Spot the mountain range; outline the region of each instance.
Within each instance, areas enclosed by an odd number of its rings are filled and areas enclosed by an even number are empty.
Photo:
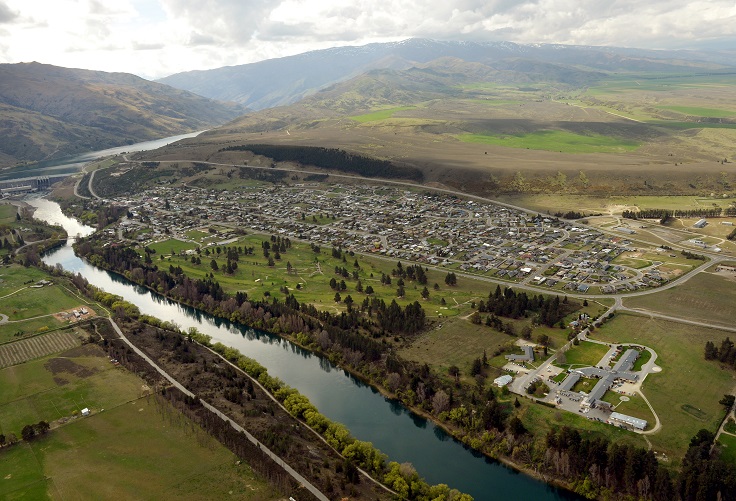
[[[324,88],[376,69],[403,70],[445,57],[483,64],[499,71],[509,70],[535,74],[546,79],[550,74],[565,74],[573,70],[620,72],[635,71],[663,72],[668,71],[713,71],[732,65],[734,54],[730,51],[710,52],[632,49],[626,48],[537,44],[527,45],[508,42],[483,42],[441,41],[425,39],[410,39],[401,42],[377,43],[356,47],[338,47],[253,63],[207,70],[183,72],[163,78],[160,82],[217,100],[238,102],[256,110],[291,104]]]

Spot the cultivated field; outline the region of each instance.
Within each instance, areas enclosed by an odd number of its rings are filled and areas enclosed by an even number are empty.
[[[46,334],[40,335],[10,343],[0,345],[0,369],[52,354],[64,351],[80,345],[79,333],[72,330],[64,330]]]

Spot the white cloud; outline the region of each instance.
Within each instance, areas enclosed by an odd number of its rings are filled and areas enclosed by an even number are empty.
[[[736,37],[736,4],[730,0],[519,0],[294,0],[75,0],[0,0],[0,62],[14,62],[36,60],[56,65],[130,72],[150,77],[157,77],[179,71],[243,63],[337,45],[351,45],[416,37],[444,39],[509,40],[524,43],[540,42],[641,47],[685,47],[706,42],[712,47]]]

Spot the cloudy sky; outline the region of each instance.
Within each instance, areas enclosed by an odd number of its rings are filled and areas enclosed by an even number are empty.
[[[157,78],[181,71],[246,63],[340,45],[354,45],[419,37],[449,40],[507,40],[524,43],[537,42],[653,48],[736,48],[736,0],[299,0],[0,0],[0,62],[12,63],[34,61],[63,66],[133,73],[148,78]]]

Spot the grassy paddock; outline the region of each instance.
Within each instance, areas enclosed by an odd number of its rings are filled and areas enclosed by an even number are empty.
[[[208,499],[277,499],[277,495],[244,464],[236,465],[236,457],[196,425],[182,416],[167,403],[151,397],[135,401],[72,423],[51,433],[42,439],[31,444],[43,468],[43,474],[51,479],[61,498],[96,498],[161,499],[165,498]]]
[[[570,153],[610,153],[632,151],[641,146],[638,142],[596,134],[586,135],[577,134],[565,131],[553,130],[544,130],[526,134],[510,135],[463,134],[457,137],[464,142],[495,145],[513,148],[523,148],[537,150],[556,151]]]
[[[624,301],[625,306],[633,308],[641,308],[673,316],[709,322],[716,322],[731,326],[733,319],[733,305],[735,297],[736,283],[725,277],[708,273],[700,273],[690,279],[685,283],[664,291],[642,296],[627,298]]]
[[[435,328],[422,334],[409,345],[399,351],[402,357],[424,363],[425,362],[442,374],[446,374],[449,367],[454,364],[461,369],[461,377],[471,380],[469,373],[473,360],[482,356],[485,349],[489,360],[493,355],[494,351],[502,346],[515,342],[516,338],[482,325],[476,325],[465,319],[455,317],[444,321],[441,328]]]
[[[92,345],[86,345],[55,356],[50,356],[0,370],[0,432],[7,434],[12,432],[19,436],[23,425],[44,420],[51,422],[61,418],[70,417],[86,406],[94,410],[110,408],[140,396],[141,384],[137,377],[111,364],[99,347]]]
[[[398,112],[408,110],[414,108],[413,106],[402,106],[379,110],[375,111],[365,114],[352,116],[348,117],[358,122],[363,123],[385,120],[393,117],[394,114]]]

